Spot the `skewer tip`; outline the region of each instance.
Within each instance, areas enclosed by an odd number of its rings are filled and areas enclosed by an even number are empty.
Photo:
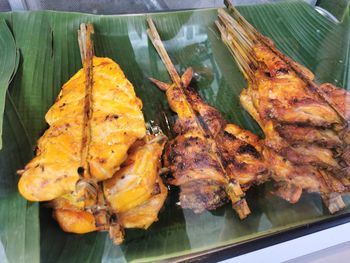
[[[164,91],[167,91],[170,87],[171,85],[158,80],[150,77],[149,80],[153,83],[160,89]]]
[[[183,87],[188,87],[192,79],[193,75],[193,71],[192,67],[188,67],[190,68],[187,68],[183,75],[181,77],[181,83]]]
[[[231,2],[228,0],[224,0],[224,2],[225,6],[229,8],[229,7],[233,6]]]

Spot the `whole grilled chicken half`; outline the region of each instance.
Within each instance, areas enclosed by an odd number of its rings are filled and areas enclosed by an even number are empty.
[[[105,200],[98,209],[86,209],[83,202],[79,201],[74,194],[69,194],[56,199],[50,203],[54,210],[54,217],[64,231],[75,233],[86,233],[98,230],[105,230],[110,232],[111,237],[115,243],[120,244],[123,240],[122,228],[140,228],[147,229],[153,222],[157,221],[157,216],[165,201],[168,192],[159,175],[159,171],[161,167],[161,157],[167,138],[162,134],[156,135],[146,135],[143,140],[136,141],[131,147],[128,152],[128,157],[122,164],[120,170],[115,173],[113,177],[100,184],[100,194],[104,195]],[[111,213],[109,222],[100,225],[97,221],[99,216],[95,214],[101,212],[101,209]]]
[[[104,195],[102,181],[110,179],[120,170],[128,155],[130,148],[135,142],[144,138],[146,134],[146,127],[141,109],[143,104],[136,96],[133,86],[125,76],[118,64],[108,58],[94,57],[92,36],[94,30],[92,24],[82,23],[78,32],[78,38],[83,67],[62,88],[56,101],[46,114],[45,119],[50,126],[39,140],[36,155],[22,170],[17,172],[21,175],[18,186],[20,193],[27,199],[31,201],[50,201],[54,208],[54,215],[64,230],[76,233],[84,233],[96,230],[109,231],[111,237],[117,245],[123,241],[123,226],[114,207],[109,205],[108,198],[117,194],[113,191],[107,199]],[[143,208],[139,208],[130,212],[128,217],[123,217],[124,222],[132,221],[135,226],[140,225],[147,226],[157,214],[164,201],[166,194],[166,189],[158,182],[159,195],[147,203],[143,198]],[[152,182],[158,172],[153,170],[158,168],[154,160],[147,160],[141,165],[137,159],[133,165],[132,160],[128,162],[141,172],[149,172],[145,178],[136,172],[133,179],[129,176],[122,182]],[[139,188],[150,190],[144,186],[140,186],[136,183],[129,185],[129,191],[122,195],[126,202],[130,202],[136,193],[145,194]],[[139,216],[142,212],[149,213],[149,219],[140,220]],[[151,147],[152,154],[159,159],[160,153]],[[143,166],[148,166],[147,161],[150,161],[150,166],[155,168],[146,171]],[[165,137],[163,136],[158,148],[163,149]],[[148,198],[154,190],[151,188]]]
[[[83,186],[92,184],[96,186],[97,182],[110,178],[119,170],[120,166],[127,158],[127,151],[135,141],[144,137],[146,131],[144,119],[141,109],[143,103],[136,96],[134,89],[117,63],[108,58],[96,57],[90,54],[91,66],[83,59],[84,69],[80,70],[64,85],[55,102],[46,114],[45,119],[50,126],[38,141],[36,155],[19,173],[21,177],[18,186],[20,193],[27,199],[33,201],[47,201],[72,192],[76,190],[76,184],[80,180]],[[89,82],[91,86],[87,89]]]
[[[176,112],[178,117],[174,126],[174,130],[177,135],[167,146],[164,156],[164,165],[169,169],[173,176],[169,183],[180,187],[180,206],[191,209],[196,213],[200,213],[206,210],[213,210],[230,200],[240,218],[245,218],[250,212],[249,208],[244,197],[244,190],[248,189],[250,185],[260,183],[266,180],[268,175],[264,159],[261,153],[261,146],[258,138],[251,133],[231,124],[227,125],[219,111],[205,103],[193,89],[189,87],[192,77],[192,68],[188,68],[180,79],[161,41],[153,21],[148,19],[149,27],[148,34],[153,44],[164,62],[173,81],[170,85],[157,80],[151,79],[160,89],[166,92],[166,96],[171,109]]]
[[[330,212],[333,213],[341,209],[345,206],[340,193],[348,192],[350,186],[349,131],[347,123],[350,114],[346,110],[349,105],[349,93],[330,84],[316,85],[313,81],[315,76],[307,69],[289,58],[276,49],[271,40],[261,35],[248,23],[230,3],[225,1],[233,16],[228,15],[223,9],[219,9],[219,19],[216,23],[220,31],[223,40],[234,56],[240,68],[248,81],[248,88],[243,90],[240,97],[241,102],[244,107],[258,122],[265,134],[263,154],[268,161],[277,187],[275,193],[293,204],[298,201],[304,189],[310,192],[319,192]]]

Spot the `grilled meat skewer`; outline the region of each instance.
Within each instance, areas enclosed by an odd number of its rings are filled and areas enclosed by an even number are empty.
[[[248,88],[242,91],[240,98],[243,106],[258,122],[265,134],[263,154],[270,163],[274,180],[278,182],[279,189],[274,192],[294,204],[299,198],[303,189],[312,192],[320,192],[323,199],[330,212],[336,212],[345,206],[340,194],[348,191],[350,184],[350,175],[348,167],[349,149],[347,140],[348,136],[347,120],[348,114],[345,110],[347,93],[329,84],[317,85],[313,82],[314,76],[308,69],[292,60],[277,50],[271,40],[263,36],[246,21],[229,1],[224,1],[233,17],[228,15],[223,9],[219,10],[219,21],[215,21],[222,38],[237,61],[238,65],[248,81]]]
[[[262,156],[257,149],[259,146],[258,140],[252,134],[242,130],[233,125],[226,127],[226,122],[218,111],[204,102],[194,90],[189,87],[192,77],[192,68],[187,69],[181,78],[178,74],[169,57],[162,43],[158,33],[152,20],[148,19],[149,28],[147,32],[152,42],[165,65],[173,81],[172,85],[150,78],[160,89],[165,91],[171,109],[177,113],[178,117],[174,126],[174,130],[177,135],[167,146],[163,164],[172,171],[173,179],[169,182],[180,187],[180,203],[182,207],[192,209],[196,214],[206,210],[213,210],[222,205],[229,199],[240,218],[244,218],[251,212],[244,198],[244,193],[240,185],[241,180],[247,189],[253,182],[257,183],[267,179],[267,170],[264,164]],[[248,142],[238,139],[239,135],[246,138]],[[236,159],[236,155],[242,157]]]
[[[109,58],[94,57],[92,38],[93,28],[91,24],[82,24],[78,33],[79,45],[83,64],[83,68],[70,79],[63,87],[56,101],[45,116],[50,127],[38,141],[37,156],[19,173],[21,177],[18,185],[20,193],[30,201],[52,201],[55,216],[64,230],[77,233],[83,233],[95,230],[108,231],[115,243],[121,243],[123,239],[123,227],[142,226],[146,227],[154,221],[159,210],[163,205],[167,192],[161,182],[157,182],[158,191],[153,198],[149,198],[153,190],[141,187],[150,191],[137,208],[133,207],[127,210],[128,214],[124,214],[121,224],[118,215],[118,210],[111,206],[109,199],[115,196],[115,191],[105,197],[102,181],[110,178],[118,172],[122,163],[127,159],[130,147],[138,140],[144,138],[146,131],[141,100],[137,98],[132,85],[126,78],[119,66]],[[149,167],[154,167],[155,171],[147,170],[147,175],[142,179],[150,182],[155,180],[158,168],[156,160],[150,160]],[[118,200],[129,202],[140,187],[134,183],[134,188],[122,195]],[[129,163],[129,168],[133,167],[142,173],[145,169],[138,160],[134,160],[135,164]],[[151,155],[159,159],[160,153],[152,148]],[[166,139],[163,135],[159,147],[161,152]],[[140,181],[142,176],[136,173],[134,180]],[[147,213],[148,217],[141,218],[142,213]],[[109,187],[113,187],[114,183],[109,183]]]
[[[95,189],[98,182],[112,177],[115,172],[119,170],[119,166],[127,157],[127,152],[129,148],[136,140],[144,137],[146,131],[144,119],[141,109],[143,104],[140,99],[136,97],[133,86],[126,78],[119,66],[109,58],[101,58],[93,56],[92,45],[89,39],[92,32],[91,26],[81,31],[88,34],[80,43],[88,42],[88,47],[82,48],[82,55],[87,55],[83,60],[84,69],[79,70],[63,87],[56,101],[44,117],[50,126],[39,140],[35,158],[29,162],[23,170],[18,172],[21,176],[18,186],[20,193],[27,199],[33,201],[47,201],[77,190],[82,198],[89,199],[89,192],[93,192],[92,197],[97,196]]]

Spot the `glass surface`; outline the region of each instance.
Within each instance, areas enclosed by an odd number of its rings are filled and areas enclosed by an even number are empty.
[[[33,144],[45,128],[44,115],[55,99],[61,87],[81,66],[76,36],[79,23],[89,21],[94,23],[96,33],[94,38],[96,55],[110,57],[118,63],[134,86],[137,94],[143,100],[145,120],[159,119],[158,112],[162,108],[173,121],[175,115],[169,110],[164,94],[151,84],[148,78],[153,77],[166,82],[170,81],[164,66],[147,37],[146,30],[145,15],[101,16],[52,12],[35,12],[31,13],[0,14],[0,17],[6,18],[22,54],[22,64],[11,88],[11,94]],[[271,195],[269,183],[252,189],[247,192],[247,201],[253,214],[241,222],[229,204],[214,211],[195,214],[176,205],[178,201],[178,189],[172,187],[165,205],[159,215],[159,221],[153,224],[147,231],[139,230],[126,230],[126,242],[120,246],[114,246],[105,233],[95,233],[84,235],[73,235],[62,232],[51,216],[49,209],[42,207],[40,211],[41,256],[42,262],[92,262],[96,260],[104,262],[147,261],[152,262],[159,260],[182,256],[188,256],[192,253],[201,252],[254,239],[332,217],[324,206],[319,195],[304,193],[300,201],[293,205]],[[154,14],[152,15],[165,45],[179,72],[183,72],[187,67],[192,66],[195,72],[194,87],[198,89],[204,100],[218,109],[229,123],[234,123],[257,134],[263,135],[256,123],[241,106],[238,97],[246,83],[229,51],[222,42],[213,23],[217,17],[217,9],[202,10]],[[330,82],[345,88],[349,87],[348,70],[348,54],[343,44],[347,36],[343,32],[349,32],[346,25],[336,25],[320,15],[309,6],[302,3],[289,2],[280,4],[244,7],[238,8],[246,18],[264,34],[274,40],[278,48],[290,57],[303,64],[315,73],[317,82]],[[46,82],[40,82],[41,87],[35,85],[37,79],[52,75]],[[40,27],[35,35],[22,28]],[[39,35],[48,41],[38,44],[36,39]],[[349,207],[336,214],[350,213]],[[33,47],[21,49],[29,41]],[[346,204],[350,203],[348,198],[344,198]],[[45,56],[36,56],[44,51]],[[36,102],[40,97],[40,105]]]
[[[10,5],[9,4],[7,0],[0,0],[0,11],[11,11]]]
[[[2,2],[8,6],[11,6],[13,11],[20,10],[46,10],[69,11],[99,14],[111,14],[134,13],[139,13],[174,10],[219,7],[223,6],[223,0],[200,0],[196,1],[180,0],[135,0],[131,1],[115,0],[62,0],[58,1],[54,0],[24,0],[20,1],[16,0],[0,0],[0,11],[7,11],[7,8],[2,10]],[[260,4],[287,1],[285,0],[235,0],[234,5],[241,5]],[[312,5],[316,4],[317,0],[303,0]]]

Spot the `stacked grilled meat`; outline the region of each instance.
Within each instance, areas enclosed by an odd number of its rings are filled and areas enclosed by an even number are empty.
[[[242,91],[240,98],[242,105],[254,118],[259,124],[265,134],[263,154],[265,158],[269,163],[273,178],[276,182],[276,194],[292,203],[298,202],[303,189],[312,192],[319,192],[331,214],[345,207],[340,194],[349,191],[350,184],[349,155],[349,132],[347,123],[349,115],[347,111],[349,95],[346,91],[337,88],[330,84],[317,85],[313,82],[314,76],[309,70],[284,55],[274,47],[272,41],[261,35],[245,20],[231,4],[226,2],[234,17],[229,16],[224,10],[220,9],[217,24],[223,40],[236,59],[248,82],[248,88]]]
[[[208,210],[213,210],[230,200],[240,218],[244,218],[251,212],[244,198],[244,190],[248,189],[250,185],[264,182],[269,175],[261,152],[262,148],[257,137],[251,133],[231,124],[227,125],[219,111],[205,103],[193,89],[189,87],[192,77],[192,68],[188,69],[180,78],[163,46],[152,20],[148,19],[149,26],[148,33],[151,40],[165,64],[174,84],[167,84],[154,79],[150,79],[160,88],[165,91],[168,102],[172,110],[177,113],[178,117],[174,126],[174,130],[177,135],[169,144],[164,155],[164,163],[171,171],[173,178],[169,183],[180,186],[180,203],[183,208],[189,208],[198,213]]]

